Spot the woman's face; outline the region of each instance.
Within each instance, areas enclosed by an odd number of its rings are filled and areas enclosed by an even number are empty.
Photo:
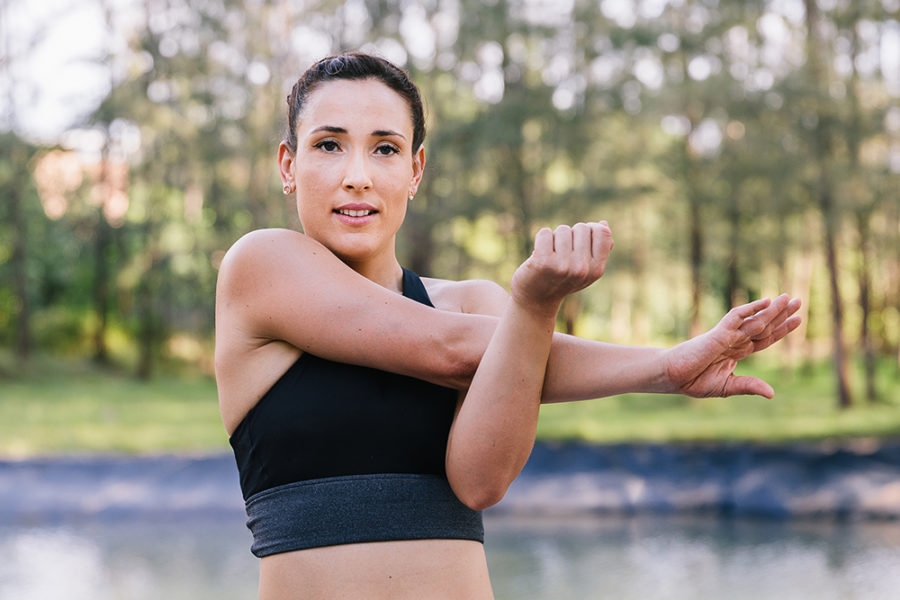
[[[409,196],[415,193],[424,167],[424,150],[412,148],[413,125],[409,107],[403,97],[375,78],[362,80],[335,80],[319,85],[308,95],[297,125],[297,151],[293,156],[283,143],[279,150],[279,161],[283,181],[295,184],[299,216],[305,233],[323,244],[347,263],[362,261],[389,253],[393,256],[395,236],[404,219]]]

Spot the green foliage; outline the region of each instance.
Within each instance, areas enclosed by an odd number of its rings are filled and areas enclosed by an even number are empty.
[[[284,98],[298,74],[314,59],[346,48],[366,48],[406,64],[426,99],[428,168],[398,243],[403,262],[424,274],[450,278],[487,277],[504,283],[526,254],[538,226],[607,218],[617,242],[605,279],[576,301],[575,333],[626,343],[669,343],[713,322],[733,303],[786,290],[803,298],[808,314],[793,349],[813,361],[832,343],[829,275],[822,257],[825,224],[834,224],[839,258],[839,290],[846,308],[845,334],[852,349],[861,345],[864,318],[872,347],[883,357],[900,357],[900,212],[896,148],[900,134],[896,75],[869,63],[886,36],[896,35],[896,19],[878,3],[834,3],[820,13],[822,74],[808,57],[806,23],[778,3],[686,0],[614,15],[609,2],[552,3],[517,0],[410,3],[393,0],[354,2],[180,2],[141,0],[128,30],[104,32],[127,39],[127,46],[108,45],[110,93],[83,124],[103,141],[93,155],[80,156],[80,179],[62,190],[63,208],[51,203],[38,165],[56,148],[36,148],[8,131],[0,141],[0,344],[11,349],[25,331],[39,349],[126,364],[145,378],[165,359],[174,338],[212,339],[216,267],[230,244],[252,228],[299,225],[293,204],[281,195],[274,157],[284,119]],[[826,212],[815,200],[823,185],[834,201]],[[864,310],[862,282],[871,281]]]
[[[775,442],[866,437],[896,438],[900,435],[900,375],[895,364],[881,361],[878,377],[884,401],[856,406],[853,410],[840,410],[831,399],[831,364],[822,362],[799,370],[786,371],[779,365],[754,363],[743,369],[743,373],[764,378],[772,384],[777,393],[773,399],[751,396],[739,396],[728,398],[693,399],[680,396],[628,395],[604,399],[542,407],[537,436],[544,439],[577,439],[598,443],[641,441],[654,442],[737,441]]]
[[[220,451],[227,447],[227,438],[218,415],[215,385],[211,377],[168,369],[150,383],[137,381],[125,371],[99,367],[80,361],[68,361],[38,356],[24,373],[0,375],[0,456],[23,456],[80,452],[127,452]],[[9,357],[4,355],[4,363],[9,363]]]
[[[195,368],[178,362],[166,362],[161,375],[148,382],[137,381],[125,371],[100,367],[81,360],[66,360],[40,355],[23,371],[11,372],[12,358],[0,353],[0,457],[93,452],[220,452],[229,447],[218,411],[215,384],[210,376],[198,373]],[[714,441],[718,442],[741,441],[775,442],[865,437],[900,437],[900,379],[895,365],[882,361],[878,377],[885,396],[882,402],[858,406],[853,411],[839,411],[830,400],[830,364],[820,363],[787,372],[773,364],[752,364],[744,372],[766,378],[777,390],[773,400],[756,397],[697,399],[659,395],[631,395],[542,407],[537,436],[542,439],[575,439],[601,443],[637,441],[664,442]]]

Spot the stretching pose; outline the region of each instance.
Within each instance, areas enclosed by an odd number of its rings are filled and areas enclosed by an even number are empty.
[[[395,253],[396,236],[425,168],[423,107],[417,90],[403,71],[381,58],[350,53],[316,62],[298,81],[289,97],[288,129],[277,153],[285,193],[295,195],[304,233],[280,229],[259,230],[242,237],[228,252],[219,271],[216,304],[216,373],[221,413],[235,454],[256,556],[260,557],[259,598],[478,599],[493,598],[484,555],[481,510],[500,501],[532,450],[540,404],[602,397],[627,392],[681,393],[695,396],[772,395],[772,388],[762,380],[732,374],[737,361],[774,343],[797,326],[799,301],[782,296],[733,308],[713,330],[669,349],[618,346],[554,333],[555,315],[563,298],[601,278],[614,241],[607,223],[583,223],[538,231],[532,255],[514,273],[508,293],[496,283],[422,278],[400,266]]]

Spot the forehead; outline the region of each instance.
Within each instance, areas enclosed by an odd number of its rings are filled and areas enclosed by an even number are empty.
[[[406,101],[401,95],[377,79],[349,80],[337,79],[318,84],[307,97],[302,111],[299,117],[298,128],[301,135],[323,125],[341,126],[351,132],[357,128],[367,132],[382,129],[390,129],[407,134],[410,140],[413,127],[411,113]]]

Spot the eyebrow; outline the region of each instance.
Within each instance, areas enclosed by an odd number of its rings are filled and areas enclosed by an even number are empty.
[[[312,134],[323,131],[340,134],[347,134],[348,132],[345,128],[336,126],[326,125],[321,125],[308,133]],[[379,137],[396,136],[406,140],[406,137],[401,133],[391,130],[374,130],[370,135],[374,137]]]
[[[396,136],[401,138],[405,140],[406,139],[404,135],[398,132],[390,130],[376,130],[372,132],[373,136],[379,137]]]

